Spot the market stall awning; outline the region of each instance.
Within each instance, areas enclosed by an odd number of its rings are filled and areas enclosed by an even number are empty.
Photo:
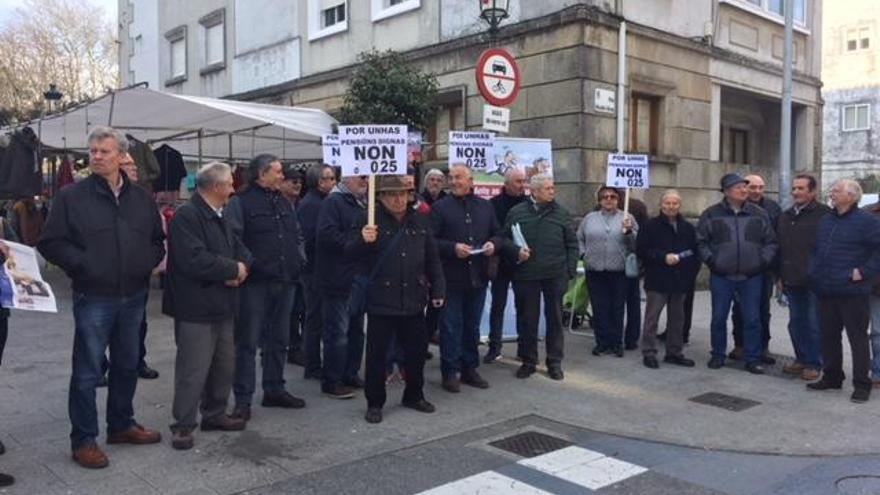
[[[142,87],[133,87],[114,91],[94,101],[30,123],[33,129],[39,132],[44,145],[61,149],[86,150],[88,133],[97,126],[110,125],[154,146],[167,143],[189,158],[201,157],[205,160],[248,160],[258,154],[271,153],[284,159],[304,160],[321,158],[321,134],[332,133],[332,126],[337,123],[329,114],[317,109],[292,107],[165,93]]]

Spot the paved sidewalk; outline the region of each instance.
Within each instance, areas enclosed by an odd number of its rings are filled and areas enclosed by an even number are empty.
[[[849,383],[842,392],[822,394],[806,393],[803,381],[772,376],[756,377],[734,368],[708,371],[708,294],[697,295],[692,343],[685,352],[699,363],[694,370],[661,365],[660,371],[643,368],[639,352],[629,352],[624,359],[589,356],[592,338],[566,335],[565,382],[555,382],[540,373],[525,381],[514,379],[515,361],[506,359],[480,369],[492,387],[485,391],[465,387],[461,394],[448,394],[440,389],[439,359],[428,362],[426,395],[439,409],[430,417],[396,406],[402,387],[391,388],[384,423],[373,426],[363,422],[364,400],[338,401],[321,396],[317,382],[303,380],[301,367],[287,366],[290,390],[307,398],[308,408],[297,411],[255,408],[253,419],[244,433],[197,433],[195,450],[177,453],[168,444],[174,352],[171,321],[159,313],[161,293],[152,292],[149,311],[148,363],[163,373],[158,380],[139,382],[135,406],[139,422],[161,428],[166,437],[162,444],[142,447],[107,446],[112,465],[107,469],[88,472],[69,460],[67,397],[73,331],[67,282],[56,270],[45,273],[58,294],[61,311],[58,315],[16,312],[10,321],[11,331],[0,378],[0,435],[9,452],[0,458],[0,471],[13,473],[20,482],[3,493],[40,494],[73,494],[234,493],[265,487],[310,473],[334,474],[331,468],[531,414],[598,432],[718,451],[771,454],[832,456],[880,453],[880,435],[874,434],[880,415],[880,396],[866,406],[849,403]],[[761,403],[741,413],[689,402],[688,398],[708,392],[721,392]],[[784,311],[774,305],[772,350],[778,354],[791,354]],[[505,345],[504,355],[515,355],[515,345]],[[98,391],[102,419],[105,390]]]

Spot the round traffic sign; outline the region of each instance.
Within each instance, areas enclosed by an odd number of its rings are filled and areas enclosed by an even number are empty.
[[[480,92],[489,103],[496,106],[507,106],[514,102],[520,90],[521,78],[518,66],[513,56],[505,50],[500,48],[492,48],[482,53],[476,67],[476,80]]]

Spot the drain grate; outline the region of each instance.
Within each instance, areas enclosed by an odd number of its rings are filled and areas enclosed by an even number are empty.
[[[760,402],[715,392],[708,393],[693,397],[687,400],[702,404],[709,405],[735,412],[740,412],[761,404]]]
[[[529,458],[555,451],[573,445],[572,442],[556,437],[538,432],[529,431],[491,442],[487,445],[524,457]]]

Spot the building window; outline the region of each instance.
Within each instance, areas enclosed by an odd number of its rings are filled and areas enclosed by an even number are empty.
[[[202,17],[199,22],[203,30],[203,57],[201,74],[213,72],[225,68],[225,9],[219,9]]]
[[[737,164],[745,164],[749,163],[748,146],[748,131],[746,130],[731,128],[729,131],[730,139],[729,162]]]
[[[847,29],[846,42],[846,51],[854,51],[870,49],[870,29],[866,26],[861,28]]]
[[[169,77],[166,81],[166,85],[170,85],[177,84],[186,80],[187,74],[187,51],[186,46],[187,30],[185,25],[172,29],[166,33],[165,37],[169,44],[168,46],[169,60],[168,71]]]
[[[748,10],[765,12],[777,18],[784,18],[784,7],[786,0],[721,0],[727,3],[744,5]],[[802,26],[806,26],[807,22],[807,0],[794,0],[794,8],[793,15],[795,23]]]
[[[371,0],[371,20],[374,22],[417,9],[420,7],[421,0]]]
[[[654,155],[658,154],[659,130],[659,116],[660,98],[652,96],[639,94],[633,94],[630,107],[631,111],[631,132],[630,151]]]
[[[341,32],[346,31],[348,27],[348,7],[347,0],[308,0],[309,32],[309,40],[315,40]]]
[[[842,115],[842,128],[844,132],[863,131],[870,129],[870,104],[856,104],[852,105],[844,105]]]

